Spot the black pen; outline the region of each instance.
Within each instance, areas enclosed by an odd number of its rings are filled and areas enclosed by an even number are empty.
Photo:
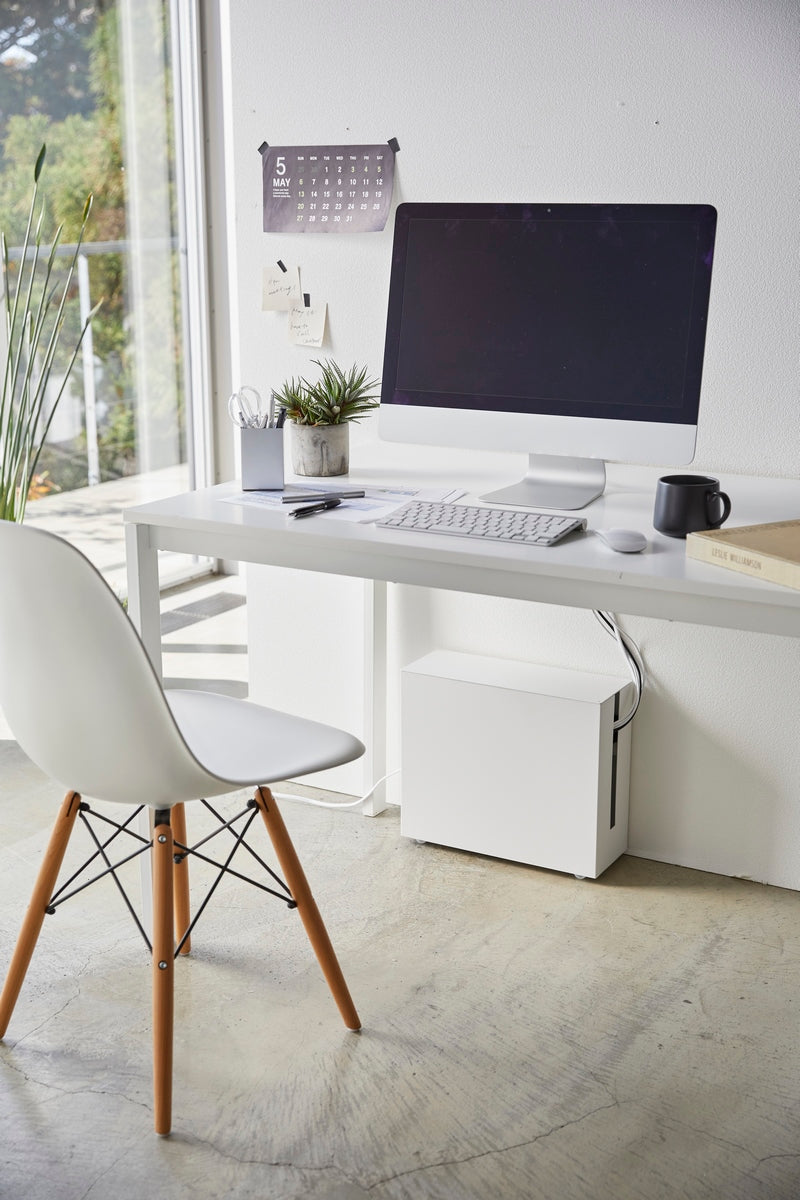
[[[317,492],[303,493],[292,495],[284,495],[282,498],[282,504],[293,504],[307,502],[321,502],[326,499],[343,499],[364,497],[365,493],[363,489],[343,490],[336,490],[325,492],[321,491]]]
[[[333,497],[325,500],[321,502],[294,509],[288,514],[292,517],[299,518],[309,516],[336,507],[342,502],[338,497]]]

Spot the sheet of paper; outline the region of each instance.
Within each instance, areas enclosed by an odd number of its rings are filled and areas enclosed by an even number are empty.
[[[269,266],[264,267],[262,279],[262,311],[286,311],[296,304],[302,304],[302,294],[300,288],[299,268],[295,267],[282,269],[280,265],[276,263]]]
[[[278,491],[263,492],[259,491],[246,491],[222,498],[224,502],[249,505],[268,508],[282,508],[282,492]]]
[[[315,347],[321,347],[323,343],[327,310],[327,304],[323,302],[306,307],[301,304],[295,304],[289,309],[288,332],[290,343],[297,345]]]
[[[340,521],[359,523],[367,523],[377,520],[399,506],[397,502],[392,502],[370,496],[362,498],[343,500],[339,506],[324,513],[325,517]]]
[[[363,498],[345,500],[336,508],[330,510],[323,515],[331,519],[363,523],[367,523],[378,520],[413,499],[450,503],[464,495],[463,489],[368,488]]]
[[[365,497],[345,500],[336,508],[320,515],[326,518],[365,523],[376,520],[412,499],[452,502],[465,494],[463,489],[445,489],[402,487],[393,488],[365,487]],[[263,492],[248,491],[234,494],[224,498],[225,502],[257,506],[274,509],[283,509],[288,517],[291,507],[282,503],[283,493],[277,491]],[[309,480],[308,487],[303,491],[316,492],[321,495],[354,486],[352,481],[342,480],[321,483],[317,480]],[[293,485],[286,492],[296,491],[299,485]]]

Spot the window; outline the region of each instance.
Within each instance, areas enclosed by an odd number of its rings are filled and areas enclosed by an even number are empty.
[[[121,509],[138,501],[205,483],[208,467],[205,415],[191,398],[206,395],[205,290],[202,266],[202,174],[198,159],[199,114],[182,103],[197,85],[197,44],[193,4],[171,4],[166,0],[104,0],[78,4],[71,0],[0,4],[0,221],[12,253],[22,240],[36,158],[41,144],[48,145],[40,186],[45,202],[44,240],[48,245],[58,223],[64,222],[63,244],[75,238],[87,192],[95,195],[68,319],[77,334],[82,318],[102,296],[103,301],[51,424],[26,519],[49,526],[87,548],[103,570],[123,576]],[[65,329],[61,344],[65,360],[75,342]]]

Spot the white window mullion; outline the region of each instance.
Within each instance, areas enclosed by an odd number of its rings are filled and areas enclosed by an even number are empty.
[[[147,473],[180,461],[177,415],[173,400],[179,393],[173,338],[164,336],[165,328],[171,328],[174,320],[171,253],[172,241],[166,63],[163,52],[163,14],[161,0],[118,0],[120,47],[124,92],[123,140],[126,177],[126,213],[129,247],[129,294],[133,327],[135,407],[139,472]]]
[[[213,395],[209,316],[209,297],[208,228],[205,180],[206,175],[201,33],[197,0],[171,0],[172,57],[173,63],[176,157],[176,180],[178,200],[180,258],[182,280],[185,365],[186,422],[190,469],[190,487],[202,487],[213,481],[214,475],[211,400]]]

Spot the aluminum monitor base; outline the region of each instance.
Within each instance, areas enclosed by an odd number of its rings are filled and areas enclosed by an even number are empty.
[[[481,500],[492,503],[519,505],[535,509],[544,508],[573,510],[582,508],[603,494],[606,482],[605,461],[597,459],[530,454],[526,474],[518,483],[481,496]]]

